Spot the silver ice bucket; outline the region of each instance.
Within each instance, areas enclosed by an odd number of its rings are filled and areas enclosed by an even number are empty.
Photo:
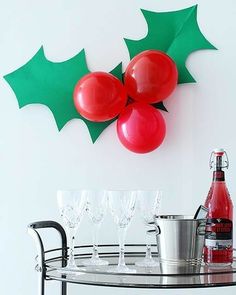
[[[178,215],[158,215],[151,224],[155,225],[155,229],[161,269],[164,273],[175,273],[198,272],[202,261],[202,257],[205,235],[206,219],[194,219],[190,216]]]

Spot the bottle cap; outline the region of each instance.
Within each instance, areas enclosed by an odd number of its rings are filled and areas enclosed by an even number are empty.
[[[211,154],[210,159],[210,168],[215,168],[220,169],[227,168],[228,170],[229,164],[228,157],[226,151],[222,148],[215,148]]]
[[[216,148],[213,150],[214,154],[219,155],[219,156],[224,154],[225,152],[226,151],[222,148]]]

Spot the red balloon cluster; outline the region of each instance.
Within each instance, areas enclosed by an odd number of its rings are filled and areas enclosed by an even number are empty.
[[[132,59],[128,65],[124,77],[124,85],[115,77],[110,74],[102,72],[97,72],[91,73],[83,77],[77,84],[74,91],[74,103],[77,110],[83,117],[91,121],[100,122],[106,121],[114,118],[119,115],[117,122],[117,132],[120,142],[128,149],[136,153],[148,153],[160,146],[164,139],[166,132],[165,120],[159,110],[149,104],[160,102],[167,98],[174,90],[177,84],[178,76],[177,68],[173,60],[163,52],[154,50],[148,50],[139,54]],[[129,96],[134,102],[127,105],[127,100]]]

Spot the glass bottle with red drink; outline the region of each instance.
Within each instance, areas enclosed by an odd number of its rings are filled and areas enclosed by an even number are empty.
[[[210,164],[210,169],[214,168],[213,175],[213,180],[206,200],[205,205],[209,210],[207,220],[204,253],[204,262],[210,266],[229,266],[233,261],[233,204],[226,186],[224,169],[229,167],[228,158],[226,152],[222,149],[216,149],[211,153]]]

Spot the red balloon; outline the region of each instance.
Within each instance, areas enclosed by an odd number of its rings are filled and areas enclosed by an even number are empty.
[[[128,105],[121,113],[117,121],[117,132],[119,139],[124,146],[131,151],[137,153],[147,153],[152,151],[162,144],[166,133],[166,127],[164,119],[160,111],[153,107],[147,104],[139,102],[135,102],[135,103]]]
[[[125,107],[127,100],[127,94],[125,88],[118,78],[117,78],[111,74],[103,72],[95,72],[85,75],[76,85],[74,91],[74,103],[77,111],[85,118],[91,121],[98,122],[102,122],[107,121],[116,117],[121,111]]]
[[[124,83],[128,93],[130,97],[137,101],[149,103],[156,103],[162,101],[168,97],[174,90],[177,84],[178,78],[178,73],[176,65],[172,59],[166,54],[160,51],[154,50],[148,50],[144,51],[133,58],[128,65],[125,74],[124,79]]]

